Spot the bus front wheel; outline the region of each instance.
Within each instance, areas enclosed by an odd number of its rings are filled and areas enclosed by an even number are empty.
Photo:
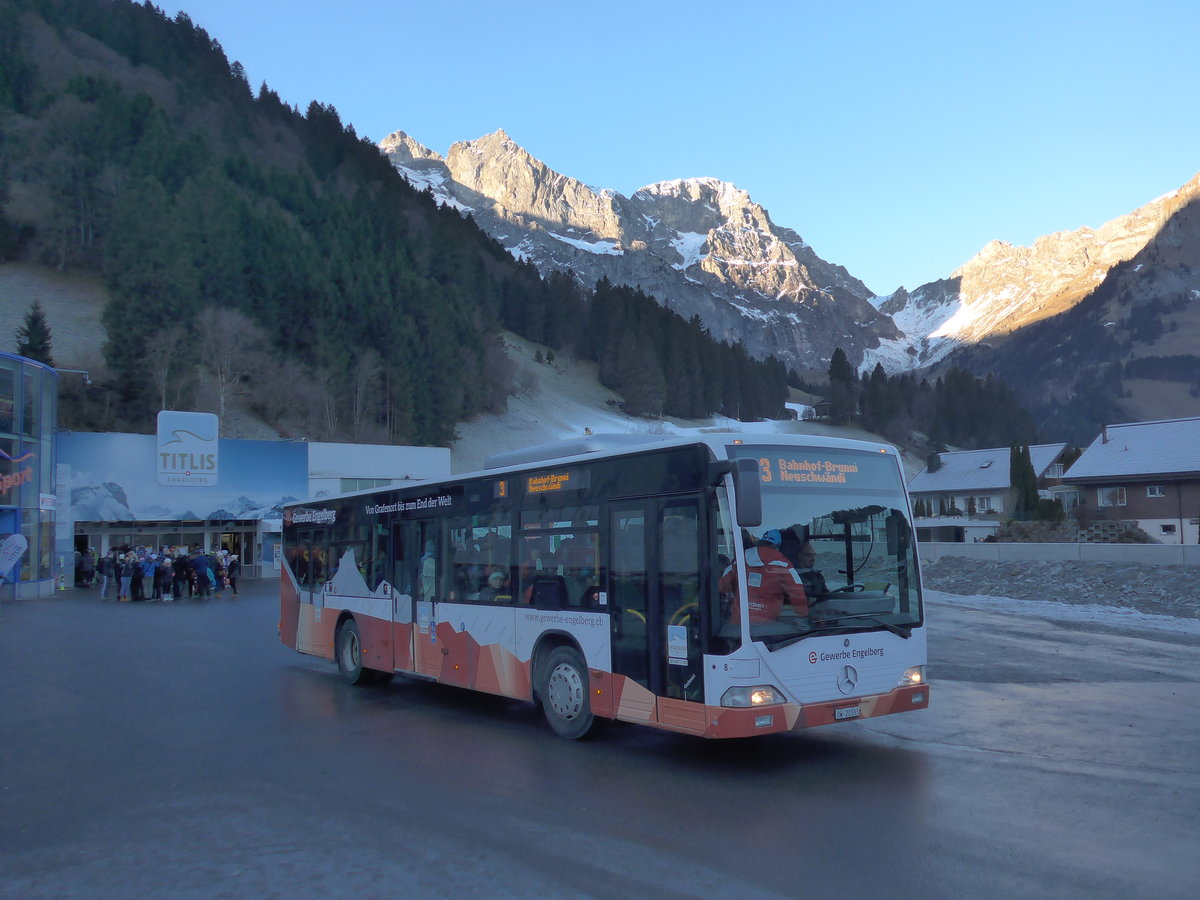
[[[539,692],[540,700],[546,720],[555,733],[565,738],[576,739],[584,737],[592,730],[595,720],[590,707],[587,667],[582,657],[574,648],[564,646],[553,649],[542,667],[543,676]]]

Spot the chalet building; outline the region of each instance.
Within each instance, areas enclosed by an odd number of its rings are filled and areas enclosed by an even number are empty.
[[[920,499],[931,514],[916,519],[918,540],[957,542],[979,540],[995,536],[1001,521],[1011,515],[1016,499],[1010,480],[1010,447],[931,454],[927,465],[908,483],[914,506]],[[1040,494],[1047,497],[1061,488],[1064,473],[1062,458],[1067,447],[1066,443],[1030,445],[1030,455]]]
[[[1081,507],[1098,518],[1133,520],[1154,540],[1168,544],[1200,544],[1200,417],[1105,426],[1063,479],[1064,484],[1075,487],[1082,495]]]

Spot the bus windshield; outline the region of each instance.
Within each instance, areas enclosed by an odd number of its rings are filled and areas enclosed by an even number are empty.
[[[901,474],[895,457],[888,453],[846,449],[734,445],[730,455],[756,458],[762,486],[763,512],[761,527],[740,532],[746,559],[750,636],[774,651],[811,635],[882,629],[906,637],[922,620],[921,598],[913,536]],[[723,598],[730,615],[724,633],[740,630],[736,595]],[[736,588],[736,577],[722,579],[722,593],[731,594]]]

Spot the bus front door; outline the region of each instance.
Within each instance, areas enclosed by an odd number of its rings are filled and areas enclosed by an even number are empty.
[[[317,637],[320,629],[316,627],[321,621],[324,605],[324,586],[327,574],[324,568],[328,537],[326,528],[302,529],[299,535],[299,550],[296,573],[302,607],[306,604],[311,605],[312,611],[311,620],[302,609],[297,637],[297,650],[324,655],[324,649]],[[305,624],[312,621],[312,628]]]
[[[623,691],[617,718],[638,721],[662,721],[700,732],[704,729],[703,708],[677,702],[703,699],[702,657],[700,635],[700,567],[703,503],[699,497],[614,501],[608,509],[610,559],[609,564],[612,617],[613,671],[644,687],[647,692]]]

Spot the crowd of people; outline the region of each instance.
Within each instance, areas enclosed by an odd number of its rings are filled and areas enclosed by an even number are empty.
[[[77,582],[86,587],[91,585],[92,578],[99,587],[99,599],[106,601],[129,602],[145,601],[166,603],[187,598],[202,599],[228,591],[231,597],[238,597],[238,582],[241,566],[238,556],[223,549],[206,552],[199,545],[188,548],[167,546],[156,549],[144,546],[117,548],[98,558],[90,549],[77,563]],[[82,558],[93,561],[90,566]]]

